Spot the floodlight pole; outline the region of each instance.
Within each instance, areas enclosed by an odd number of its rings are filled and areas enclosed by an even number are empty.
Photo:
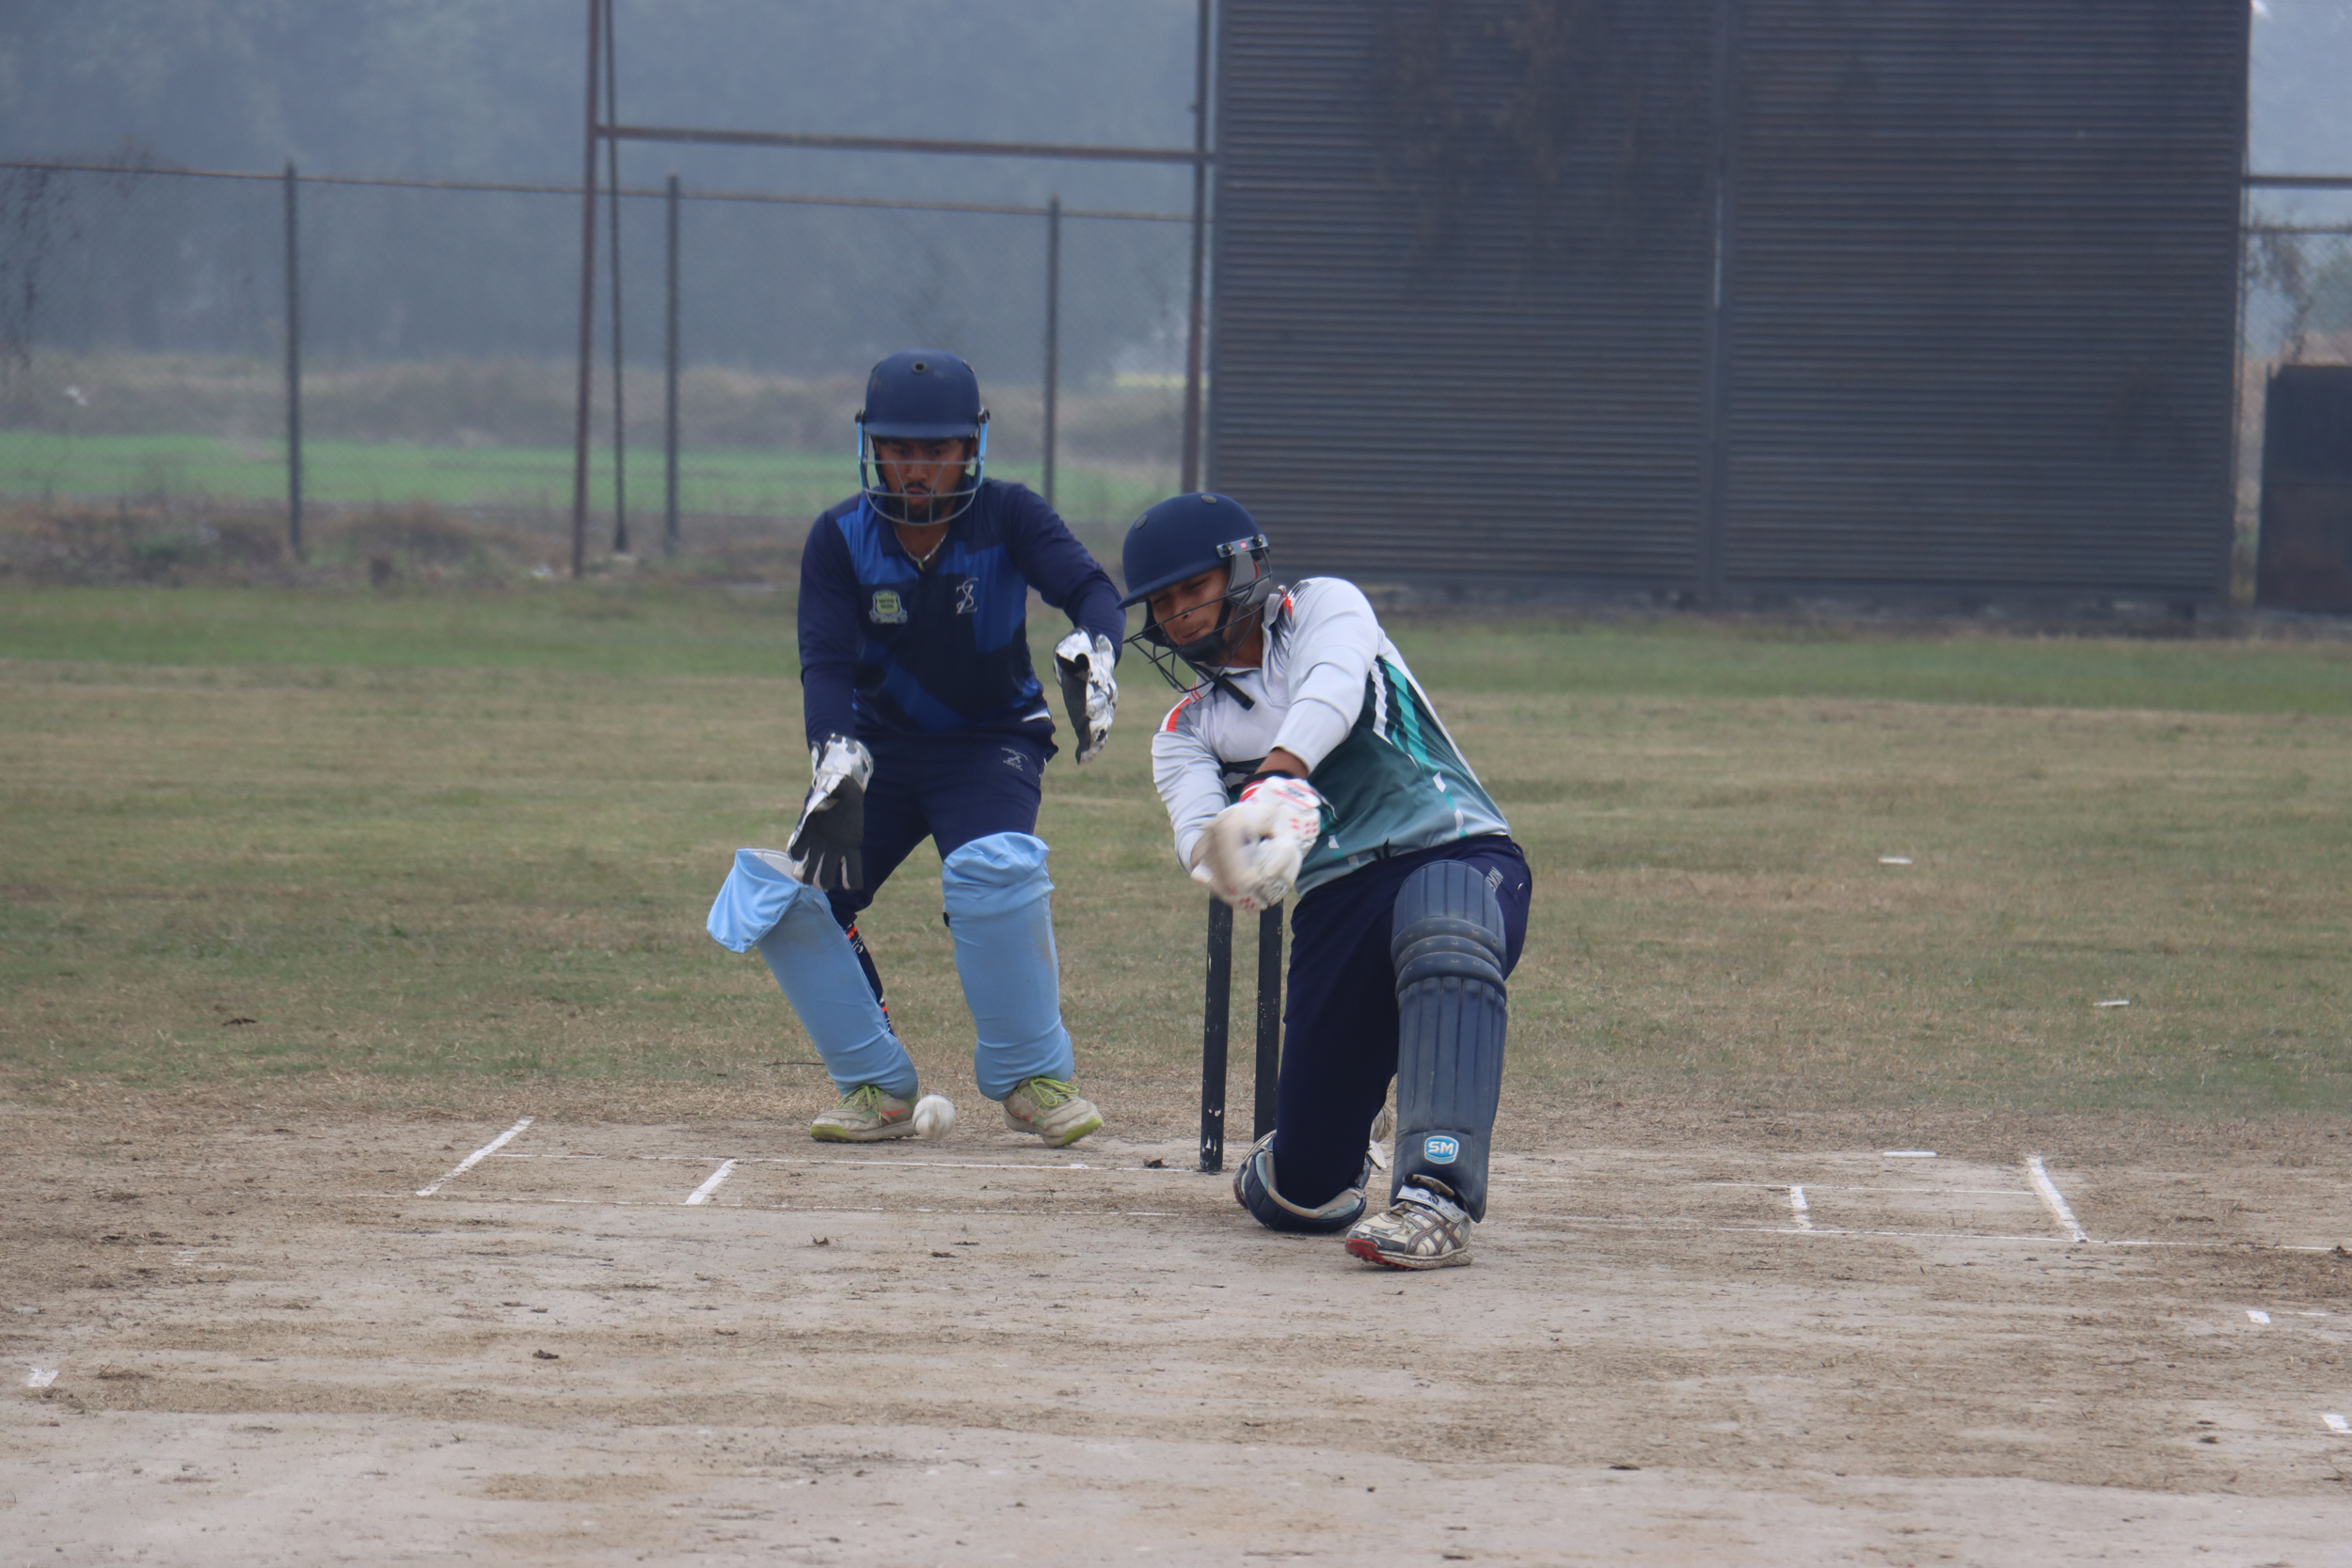
[[[589,479],[590,404],[592,396],[596,197],[596,168],[602,0],[586,0],[588,18],[580,288],[579,309],[573,501],[571,524],[570,574],[576,579],[583,576]]]
[[[1194,153],[1189,290],[1183,420],[1181,488],[1189,493],[1200,486],[1204,273],[1209,133],[1210,53],[1212,31],[1212,0],[1198,0],[1196,52],[1196,92],[1193,106],[1196,127]]]

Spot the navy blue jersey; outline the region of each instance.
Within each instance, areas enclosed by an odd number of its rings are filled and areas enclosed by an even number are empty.
[[[828,735],[936,733],[1004,728],[1050,736],[1053,720],[1029,656],[1025,615],[1031,587],[1081,628],[1121,646],[1125,617],[1108,576],[1041,498],[1019,483],[989,480],[949,531],[928,568],[919,569],[862,496],[844,500],[817,518],[804,545],[799,605],[799,633],[806,729],[813,745]]]

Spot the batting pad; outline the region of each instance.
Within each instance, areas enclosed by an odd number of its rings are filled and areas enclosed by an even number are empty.
[[[1029,833],[1005,832],[976,839],[946,857],[943,865],[943,895],[958,968],[976,1030],[975,1073],[977,1089],[986,1098],[1001,1101],[1027,1078],[1041,1076],[1069,1081],[1074,1072],[1074,1053],[1059,1013],[1057,959],[1052,928],[1046,844]]]
[[[1407,878],[1394,905],[1391,953],[1396,974],[1399,1023],[1397,1113],[1391,1199],[1417,1176],[1443,1182],[1474,1221],[1485,1217],[1490,1142],[1499,1104],[1507,1016],[1503,969],[1508,941],[1500,901],[1478,867],[1459,862],[1439,860]]]
[[[824,894],[793,880],[784,869],[785,858],[773,850],[739,849],[735,866],[713,906],[707,927],[715,940],[738,953],[757,947],[837,1085],[844,1093],[871,1083],[900,1098],[913,1099],[919,1085],[914,1066],[893,1032]]]

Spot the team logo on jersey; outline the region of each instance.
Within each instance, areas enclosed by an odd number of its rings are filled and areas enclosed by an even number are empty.
[[[1455,1136],[1441,1134],[1432,1134],[1424,1140],[1423,1151],[1424,1157],[1430,1164],[1448,1164],[1456,1161],[1460,1151],[1459,1140]]]
[[[980,581],[976,578],[965,578],[959,582],[954,611],[956,615],[967,615],[977,613],[976,596]]]
[[[896,625],[906,624],[910,617],[900,594],[895,590],[883,589],[874,592],[869,611],[869,621],[879,625]]]

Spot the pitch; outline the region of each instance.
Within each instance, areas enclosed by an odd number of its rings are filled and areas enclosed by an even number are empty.
[[[1638,1116],[1525,1139],[1496,1164],[1499,1217],[1475,1266],[1437,1282],[1349,1264],[1331,1242],[1261,1231],[1186,1143],[1100,1140],[1062,1152],[993,1130],[882,1150],[823,1148],[751,1123],[281,1121],[224,1107],[206,1130],[15,1108],[0,1169],[19,1217],[5,1329],[17,1372],[1,1460],[17,1544],[37,1562],[797,1561],[851,1563],[1368,1561],[1882,1563],[2215,1560],[2323,1564],[2352,1531],[2344,1485],[2352,1272],[2341,1141],[2317,1129],[2156,1142],[2094,1119],[1914,1118],[1915,1148],[1875,1148],[1876,1122],[1762,1117],[1726,1127]]]

